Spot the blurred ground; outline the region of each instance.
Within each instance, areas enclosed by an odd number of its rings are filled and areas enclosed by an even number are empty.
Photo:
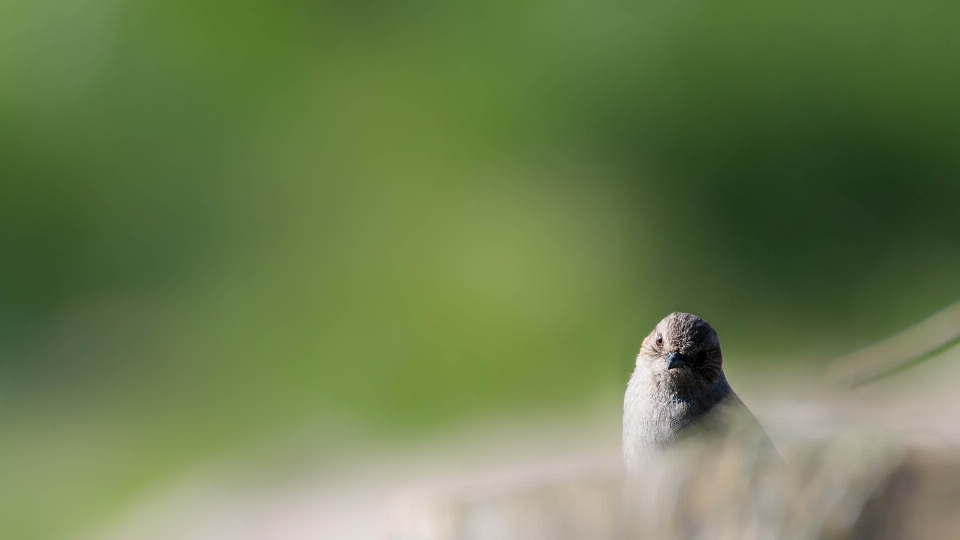
[[[147,501],[109,529],[84,538],[293,540],[300,539],[590,538],[615,536],[621,495],[618,478],[621,470],[619,396],[609,395],[595,403],[591,412],[565,417],[513,418],[411,444],[394,444],[340,456],[326,463],[276,469],[264,479],[265,463],[236,464],[219,472],[192,477]],[[871,530],[881,538],[946,538],[960,522],[952,510],[960,501],[960,403],[953,383],[960,374],[960,348],[952,349],[928,362],[887,379],[850,390],[830,386],[814,373],[769,372],[745,377],[734,368],[730,378],[804,483],[827,482],[826,487],[806,487],[808,497],[827,505],[824,515],[800,513],[784,538],[842,538],[865,511],[864,520],[881,520],[886,534],[879,536],[869,523],[858,522],[859,530]],[[817,528],[829,512],[831,499],[854,498],[851,521],[829,534]],[[882,512],[867,505],[891,482],[898,482],[885,497]],[[536,528],[536,519],[577,525]],[[740,538],[755,537],[739,529]],[[714,538],[728,537],[715,530]]]

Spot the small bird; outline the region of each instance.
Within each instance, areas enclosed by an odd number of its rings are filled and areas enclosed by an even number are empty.
[[[777,453],[762,427],[729,385],[722,369],[722,355],[717,334],[711,325],[701,318],[691,314],[676,312],[666,316],[643,341],[624,397],[623,426],[623,455],[628,470],[635,470],[651,457],[679,440],[694,435],[743,435]]]

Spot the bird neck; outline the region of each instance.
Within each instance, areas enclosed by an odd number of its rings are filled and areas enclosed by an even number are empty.
[[[699,384],[683,385],[675,388],[675,396],[679,401],[688,402],[696,401],[702,406],[710,406],[724,399],[732,390],[724,375],[722,369],[716,379],[711,383],[705,387]]]

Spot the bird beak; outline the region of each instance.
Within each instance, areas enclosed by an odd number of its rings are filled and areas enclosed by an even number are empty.
[[[679,367],[685,365],[685,358],[682,354],[675,352],[669,352],[665,357],[667,364],[667,369],[671,370]]]

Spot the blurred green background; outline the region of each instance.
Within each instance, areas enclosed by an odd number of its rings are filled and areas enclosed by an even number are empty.
[[[662,315],[678,309],[703,315],[719,329],[728,362],[774,371],[785,362],[818,368],[836,355],[881,338],[960,298],[960,5],[953,3],[722,2],[412,2],[0,0],[0,538],[55,539],[94,527],[195,465],[285,438],[307,426],[319,432],[317,453],[335,452],[351,437],[408,437],[514,411],[578,407],[600,393],[621,391],[642,337]]]

